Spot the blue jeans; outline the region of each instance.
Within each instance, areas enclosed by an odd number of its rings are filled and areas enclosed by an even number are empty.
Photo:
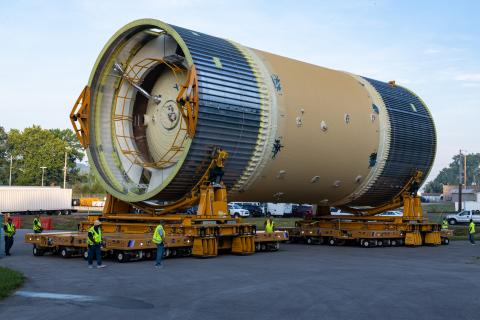
[[[157,244],[157,246],[156,261],[155,266],[160,266],[161,264],[162,256],[163,258],[164,245],[162,242],[161,244]]]
[[[93,263],[93,257],[95,254],[97,263],[98,266],[102,265],[102,259],[101,248],[100,244],[95,244],[97,245],[89,245],[88,248],[88,265],[90,265],[90,267]]]
[[[470,243],[475,244],[474,235],[474,233],[469,233],[469,239]]]

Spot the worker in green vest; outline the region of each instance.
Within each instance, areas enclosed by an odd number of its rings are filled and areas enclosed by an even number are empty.
[[[268,233],[273,233],[274,231],[274,223],[271,217],[269,217],[265,222],[265,232]]]
[[[161,262],[163,256],[164,248],[165,232],[162,225],[160,223],[155,229],[152,240],[157,246],[156,259],[155,267],[159,269],[164,267],[163,266]]]
[[[475,245],[474,235],[475,233],[475,224],[472,219],[470,219],[469,228],[468,227],[469,235],[469,240],[472,245]]]
[[[103,268],[107,266],[102,263],[102,252],[101,254],[102,237],[101,222],[98,220],[96,220],[91,228],[89,228],[87,236],[88,254],[88,264],[89,268],[93,268],[93,257],[95,254],[97,263],[97,268]]]
[[[16,232],[16,229],[14,224],[13,223],[11,218],[8,218],[7,223],[3,226],[5,237],[4,235],[5,245],[5,254],[6,256],[10,256],[10,249],[12,248],[14,241],[14,236]]]
[[[43,230],[40,219],[40,216],[38,215],[34,218],[33,223],[33,229],[34,233],[41,233]]]
[[[443,218],[442,224],[441,227],[444,231],[445,230],[449,228],[449,226],[448,222],[446,218]]]

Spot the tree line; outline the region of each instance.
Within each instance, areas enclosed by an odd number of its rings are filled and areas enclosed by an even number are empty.
[[[41,167],[45,167],[43,179],[45,186],[63,186],[65,154],[67,154],[67,187],[73,188],[75,193],[105,193],[94,175],[89,172],[81,172],[77,164],[83,160],[85,154],[74,132],[69,129],[45,129],[36,125],[21,130],[12,129],[7,132],[4,128],[0,126],[0,185],[10,185],[10,169],[11,171],[11,181],[13,186],[41,186],[42,172]]]
[[[436,177],[435,179],[429,182],[425,186],[425,192],[430,193],[441,193],[443,190],[443,185],[458,185],[460,182],[460,164],[463,168],[464,164],[463,156],[455,155],[452,160],[448,167],[442,169]],[[468,185],[476,184],[477,186],[480,182],[480,153],[466,154],[466,162],[467,184]]]

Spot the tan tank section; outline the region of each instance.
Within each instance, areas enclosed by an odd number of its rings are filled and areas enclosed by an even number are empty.
[[[347,73],[320,67],[258,50],[249,49],[252,60],[265,65],[266,69],[258,68],[258,75],[266,83],[271,84],[268,91],[274,94],[269,97],[270,107],[276,110],[271,115],[275,117],[271,129],[279,150],[273,158],[270,151],[264,160],[263,169],[255,173],[255,178],[243,191],[233,195],[235,199],[245,201],[254,199],[260,201],[311,202],[337,205],[345,202],[359,193],[367,177],[373,173],[369,165],[369,156],[380,149],[381,139],[379,120],[372,108],[373,101],[370,90],[358,79]],[[275,146],[275,141],[270,141],[271,151]],[[270,74],[274,81],[268,80]]]

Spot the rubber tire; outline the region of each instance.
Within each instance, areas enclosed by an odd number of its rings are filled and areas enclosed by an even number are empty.
[[[449,245],[450,240],[448,238],[443,238],[445,239],[441,242],[445,245]]]
[[[391,246],[397,246],[398,245],[397,240],[393,239],[391,241]]]
[[[70,254],[66,248],[62,248],[61,250],[60,248],[60,254],[62,258],[69,258],[70,256]]]
[[[362,246],[366,248],[370,247],[370,243],[369,240],[364,240],[362,244]]]
[[[122,263],[127,262],[128,260],[128,259],[124,252],[117,252],[116,254],[116,258],[117,262]]]
[[[449,225],[453,225],[457,224],[457,223],[456,219],[449,219],[448,221]]]
[[[313,244],[313,239],[309,237],[306,239],[306,243],[310,245]]]
[[[377,246],[383,246],[383,240],[377,240]]]
[[[38,249],[35,245],[32,250],[33,255],[36,256],[43,256],[44,254],[44,250],[40,249]]]
[[[239,218],[240,216],[237,212],[235,215],[234,213],[234,218]]]
[[[328,244],[332,246],[336,245],[337,243],[337,242],[334,238],[330,238],[332,239],[329,239]]]

